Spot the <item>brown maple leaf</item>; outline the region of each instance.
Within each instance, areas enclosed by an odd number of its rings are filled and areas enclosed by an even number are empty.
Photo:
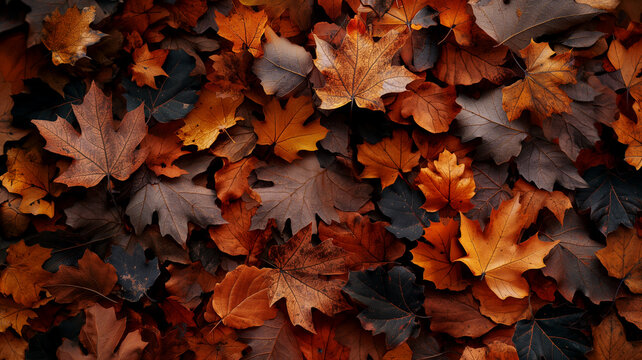
[[[37,317],[38,315],[28,306],[26,307],[16,303],[10,299],[6,298],[0,297],[0,332],[5,332],[8,328],[12,328],[21,335],[22,333],[23,326],[30,325],[29,320]]]
[[[247,50],[255,57],[259,57],[262,53],[261,44],[261,38],[265,30],[268,18],[264,10],[256,12],[245,6],[237,5],[234,13],[227,17],[216,11],[216,22],[219,27],[218,35],[233,42],[233,51],[238,53]]]
[[[450,29],[449,32],[452,31],[458,44],[465,46],[472,45],[472,37],[471,33],[474,22],[474,17],[467,0],[428,0],[428,5],[438,11],[440,24]]]
[[[304,150],[313,151],[317,150],[316,143],[324,138],[329,131],[321,125],[318,119],[311,121],[304,125],[306,119],[314,113],[314,108],[311,97],[303,96],[296,98],[290,98],[287,103],[284,110],[277,99],[273,99],[263,108],[265,117],[265,121],[260,121],[256,120],[252,121],[255,131],[258,136],[257,144],[262,145],[273,145],[275,154],[289,162],[301,158],[297,154],[298,151]]]
[[[129,66],[132,73],[132,80],[140,87],[146,85],[154,89],[157,89],[155,78],[157,76],[169,76],[162,67],[169,52],[167,49],[158,49],[150,52],[146,43],[143,47],[135,49],[132,55],[134,63]]]
[[[33,306],[40,298],[40,294],[44,283],[52,277],[52,274],[42,268],[43,263],[51,257],[51,250],[42,247],[38,245],[27,246],[22,239],[21,241],[10,246],[7,251],[6,263],[9,265],[2,272],[0,276],[0,291],[5,295],[11,295],[16,302],[25,306]]]
[[[462,108],[456,104],[456,92],[454,86],[443,88],[434,83],[417,81],[408,85],[408,91],[401,93],[391,107],[391,112],[399,112],[400,116],[407,117],[412,116],[416,123],[425,130],[432,133],[439,133],[448,131],[450,124]]]
[[[352,102],[360,107],[376,110],[385,111],[381,96],[390,93],[396,93],[405,91],[406,85],[419,78],[403,67],[391,65],[392,58],[409,37],[409,33],[392,30],[375,43],[367,33],[366,26],[357,16],[349,22],[346,35],[339,49],[335,50],[330,44],[314,35],[316,45],[317,59],[313,61],[325,78],[325,87],[316,90],[317,95],[322,99],[321,109],[335,109]]]
[[[527,217],[526,225],[534,224],[537,219],[539,212],[545,207],[550,210],[560,223],[563,223],[565,212],[572,207],[570,199],[563,193],[559,191],[548,192],[548,191],[539,189],[524,181],[520,178],[515,184],[512,190],[514,194],[521,194],[520,200],[522,204],[523,215]]]
[[[537,43],[532,40],[529,45],[519,52],[527,65],[524,71],[525,78],[503,88],[503,96],[502,105],[508,117],[509,121],[513,121],[520,117],[523,110],[529,110],[540,119],[544,119],[554,113],[570,112],[571,98],[558,86],[563,84],[576,83],[575,72],[571,59],[571,53],[557,54],[551,49],[547,43]]]
[[[640,76],[642,73],[642,42],[638,41],[627,49],[619,40],[614,40],[611,44],[607,54],[609,60],[615,69],[620,71],[620,75],[628,92],[630,93],[632,97],[638,101],[642,101],[642,79]]]
[[[307,226],[296,234],[286,244],[270,247],[269,258],[276,268],[271,270],[268,275],[271,283],[268,292],[270,300],[270,305],[274,305],[280,298],[285,298],[289,316],[293,325],[298,325],[315,334],[311,310],[314,308],[329,316],[351,308],[348,304],[341,293],[341,289],[346,280],[321,278],[321,275],[338,275],[347,273],[345,262],[346,252],[335,246],[330,241],[325,241],[315,247],[311,243],[312,230],[310,226]]]
[[[222,168],[215,173],[215,187],[217,196],[223,203],[227,203],[233,200],[240,198],[246,193],[251,193],[252,191],[247,180],[250,174],[255,168],[259,160],[254,157],[248,157],[234,163],[224,160],[224,164]]]
[[[602,359],[617,360],[639,359],[642,348],[639,344],[635,344],[627,340],[624,327],[616,315],[612,312],[596,326],[592,326],[593,342],[593,351],[587,354],[588,360],[598,360]]]
[[[447,43],[440,49],[440,56],[432,71],[438,79],[451,85],[470,85],[478,83],[483,79],[487,79],[493,83],[498,84],[513,72],[509,69],[500,66],[505,62],[508,49],[506,46],[499,46],[495,47],[488,41],[479,42],[473,47],[463,47],[455,44]]]
[[[66,64],[74,65],[77,60],[86,56],[86,47],[99,41],[104,34],[92,29],[88,26],[94,21],[96,9],[92,6],[87,8],[83,8],[81,12],[77,7],[73,6],[68,8],[64,14],[61,14],[58,9],[44,19],[42,34],[42,43],[52,52],[52,60],[55,65]]]
[[[181,150],[182,144],[181,139],[177,137],[175,133],[182,125],[182,121],[174,121],[165,124],[160,123],[151,128],[140,144],[143,151],[148,154],[145,161],[146,166],[157,175],[162,175],[173,178],[186,174],[188,172],[180,168],[172,163],[177,159],[183,155],[188,154],[188,151]]]
[[[80,126],[81,134],[76,131],[68,121],[59,117],[54,122],[43,120],[32,120],[47,142],[45,149],[74,159],[69,167],[58,176],[54,181],[71,186],[79,186],[90,187],[97,185],[105,176],[112,177],[118,180],[125,180],[145,161],[146,153],[135,149],[145,136],[147,127],[145,123],[143,105],[128,113],[124,116],[123,120],[117,127],[113,121],[111,98],[104,95],[94,82],[85,96],[82,105],[71,105]]]
[[[394,130],[392,138],[385,138],[375,144],[365,143],[357,146],[358,150],[358,161],[364,165],[365,167],[359,177],[366,178],[380,178],[382,188],[388,187],[394,183],[396,179],[404,173],[412,170],[415,166],[419,165],[420,153],[412,151],[412,141],[406,131],[402,130]]]
[[[626,162],[633,166],[638,170],[642,167],[642,102],[639,101],[633,104],[633,109],[637,117],[637,123],[630,120],[627,116],[622,113],[620,113],[618,120],[612,123],[612,126],[618,137],[618,141],[624,144],[628,145],[625,154],[624,158]]]
[[[599,259],[602,264],[608,271],[609,276],[622,279],[629,289],[636,293],[642,293],[642,240],[635,229],[620,228],[607,236],[607,246],[595,252],[595,256]]]

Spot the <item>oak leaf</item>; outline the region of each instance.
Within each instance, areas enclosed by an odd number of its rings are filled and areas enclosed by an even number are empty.
[[[322,241],[330,241],[335,245],[344,249],[347,253],[346,262],[346,266],[352,270],[364,270],[395,261],[403,255],[405,251],[405,245],[399,241],[384,228],[389,224],[380,221],[376,222],[372,222],[367,216],[363,216],[357,213],[340,212],[340,222],[332,222],[331,226],[321,222],[319,226],[319,236]]]
[[[529,294],[529,284],[522,276],[523,272],[530,269],[538,269],[545,266],[543,259],[559,241],[549,242],[540,241],[536,234],[524,242],[519,243],[522,231],[526,225],[526,219],[522,214],[523,205],[519,202],[521,197],[517,196],[512,199],[503,202],[498,209],[492,211],[489,223],[482,232],[478,222],[472,221],[461,214],[461,235],[460,242],[468,255],[457,260],[466,264],[474,275],[481,276],[491,290],[502,300],[508,297],[523,298]]]
[[[46,289],[54,296],[56,302],[61,303],[72,303],[79,308],[86,308],[100,300],[108,299],[113,302],[115,302],[106,296],[110,294],[117,282],[118,276],[114,267],[110,264],[104,263],[98,255],[89,250],[85,250],[83,257],[78,260],[78,266],[61,265],[58,270],[43,286]]]
[[[221,322],[226,326],[238,329],[244,329],[250,327],[261,326],[265,320],[273,319],[277,313],[277,309],[270,307],[268,293],[269,279],[267,275],[270,271],[269,269],[261,269],[241,265],[234,270],[226,274],[222,282],[216,285],[211,300],[212,307],[221,318]]]
[[[229,223],[209,228],[209,232],[210,236],[221,251],[234,256],[243,255],[247,256],[247,263],[253,264],[258,262],[258,258],[265,248],[265,246],[272,235],[271,226],[268,226],[266,230],[249,230],[253,216],[256,212],[255,208],[250,209],[246,208],[246,204],[241,200],[222,205],[222,216]]]
[[[69,167],[58,176],[54,181],[71,186],[78,186],[91,187],[96,185],[106,176],[119,180],[126,180],[145,160],[146,154],[136,148],[145,136],[147,129],[141,105],[125,115],[122,122],[116,127],[113,121],[111,98],[104,95],[94,82],[81,105],[71,105],[83,133],[79,134],[68,121],[59,117],[54,122],[42,120],[32,120],[47,142],[45,149],[74,159]]]
[[[188,154],[188,151],[181,150],[182,144],[181,139],[176,136],[175,132],[182,126],[182,122],[176,121],[166,124],[158,124],[151,128],[141,143],[141,148],[148,154],[145,161],[146,166],[158,176],[162,175],[173,178],[186,174],[186,171],[172,163],[183,155]]]
[[[467,211],[474,208],[470,200],[475,194],[475,184],[472,171],[466,164],[459,163],[456,155],[444,150],[434,162],[430,163],[428,167],[421,169],[416,181],[420,189],[426,198],[426,202],[421,207],[427,211],[438,211],[448,205],[453,209],[460,211]]]
[[[635,229],[620,228],[607,236],[607,246],[595,252],[595,256],[599,259],[603,266],[608,270],[609,276],[622,279],[629,289],[635,293],[642,294],[642,240]]]
[[[359,176],[363,178],[379,178],[383,189],[393,184],[398,177],[402,176],[403,173],[411,171],[415,166],[419,165],[420,153],[412,151],[412,140],[406,131],[402,130],[394,130],[392,138],[386,138],[375,144],[365,143],[357,146],[358,150],[358,161],[366,167]]]
[[[433,223],[428,228],[424,229],[424,237],[428,242],[418,242],[417,247],[411,250],[413,257],[412,262],[424,269],[423,274],[423,279],[433,282],[438,289],[447,289],[455,291],[460,291],[465,289],[470,283],[463,278],[462,269],[463,264],[454,261],[463,256],[464,252],[461,248],[458,241],[459,227],[459,222],[451,219],[441,219],[441,221]]]
[[[317,59],[313,61],[325,78],[325,87],[316,90],[317,95],[322,99],[320,109],[335,109],[352,102],[360,107],[376,110],[384,111],[384,105],[381,96],[390,93],[396,93],[404,91],[407,84],[419,78],[403,67],[391,65],[392,58],[398,50],[408,39],[409,33],[392,30],[375,43],[367,34],[366,25],[358,18],[354,18],[349,22],[346,35],[339,49],[335,50],[330,44],[314,35],[316,45]]]
[[[271,247],[269,251],[269,258],[276,268],[269,270],[268,276],[270,283],[268,293],[270,300],[270,305],[274,305],[280,298],[285,298],[288,314],[293,325],[298,325],[315,334],[311,310],[314,308],[329,316],[351,308],[341,294],[341,287],[345,284],[345,280],[337,279],[323,279],[322,275],[339,275],[348,272],[345,264],[346,252],[342,249],[333,245],[331,241],[325,241],[315,247],[311,243],[312,228],[308,225],[296,234],[285,244]]]
[[[427,131],[433,133],[439,133],[448,131],[450,124],[462,108],[456,104],[456,92],[454,87],[450,86],[443,88],[434,83],[428,82],[414,82],[407,86],[408,90],[398,95],[396,100],[391,107],[391,112],[399,111],[401,116],[406,117],[412,116],[415,122],[421,127]]]
[[[146,85],[154,89],[157,89],[155,78],[157,76],[169,76],[162,67],[169,52],[167,49],[158,49],[150,52],[146,43],[143,47],[135,49],[132,55],[134,63],[130,67],[132,74],[132,80],[140,87]]]
[[[627,116],[622,113],[620,113],[618,120],[612,123],[612,126],[618,137],[618,141],[627,145],[627,148],[624,157],[625,161],[634,167],[638,170],[642,167],[642,102],[637,102],[633,104],[633,110],[635,111],[637,118],[637,123],[630,120]]]
[[[62,15],[57,8],[43,20],[42,43],[52,52],[52,60],[55,65],[66,64],[74,65],[77,60],[86,56],[86,47],[99,41],[105,34],[92,29],[88,26],[94,21],[96,10],[94,6],[83,8],[81,12],[77,7],[73,6],[67,9]]]
[[[278,36],[271,28],[267,27],[265,33],[267,42],[264,46],[264,54],[260,59],[256,60],[252,68],[253,71],[261,81],[265,93],[269,95],[275,94],[280,98],[290,93],[294,90],[306,80],[308,75],[313,68],[312,57],[303,47],[293,44],[285,38]]]
[[[217,197],[224,203],[228,203],[232,200],[240,198],[246,193],[251,193],[252,191],[247,180],[250,174],[255,168],[258,162],[258,159],[254,157],[248,157],[237,162],[231,163],[229,161],[225,160],[222,168],[215,173],[215,188],[217,193]]]
[[[616,39],[612,41],[607,54],[609,60],[615,69],[620,71],[620,76],[624,82],[625,87],[632,97],[638,101],[642,101],[642,78],[639,76],[642,72],[642,43],[636,42],[627,49],[619,40]]]
[[[236,111],[239,106],[244,101],[244,96],[239,93],[213,91],[206,89],[203,90],[195,107],[184,119],[185,125],[177,131],[177,136],[182,139],[185,145],[196,145],[199,150],[203,150],[209,148],[215,141],[220,133],[233,126],[242,118],[236,115]]]
[[[289,162],[300,158],[297,154],[298,151],[305,150],[312,151],[317,150],[316,143],[325,137],[328,130],[321,125],[318,119],[313,120],[304,125],[306,121],[314,112],[314,108],[311,97],[306,96],[302,96],[297,98],[290,98],[287,103],[285,109],[282,108],[279,102],[276,98],[271,100],[268,104],[263,107],[265,117],[264,121],[253,120],[252,122],[255,131],[258,136],[257,144],[262,145],[273,145],[275,154]]]
[[[7,251],[6,263],[9,265],[2,272],[0,276],[0,291],[5,295],[11,295],[16,303],[26,306],[33,306],[40,298],[40,293],[43,289],[43,285],[52,277],[51,273],[43,269],[42,266],[51,256],[51,250],[42,247],[38,245],[27,246],[23,240],[10,246]]]
[[[502,89],[503,97],[502,104],[510,122],[518,119],[524,110],[529,110],[540,119],[544,119],[554,113],[570,112],[571,100],[564,90],[560,89],[559,85],[577,82],[575,78],[576,71],[573,66],[570,52],[563,54],[556,54],[546,42],[538,43],[531,41],[530,45],[519,51],[525,62],[524,79]]]
[[[216,22],[219,28],[218,35],[233,42],[233,51],[238,53],[247,50],[255,57],[259,57],[262,53],[261,44],[261,38],[265,30],[268,18],[264,10],[256,12],[245,6],[235,6],[235,12],[228,17],[216,11]]]
[[[324,222],[328,223],[339,218],[336,210],[347,211],[356,211],[367,202],[372,188],[368,185],[355,182],[347,170],[335,162],[322,169],[315,155],[309,155],[290,164],[276,164],[256,170],[258,179],[273,182],[275,186],[257,188],[253,189],[261,197],[261,204],[252,220],[250,230],[265,229],[270,219],[275,219],[278,228],[283,229],[289,218],[292,232],[297,232],[312,223],[312,230],[316,233],[316,221],[315,217],[317,213]]]

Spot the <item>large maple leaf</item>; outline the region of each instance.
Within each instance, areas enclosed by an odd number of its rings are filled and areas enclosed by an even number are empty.
[[[346,35],[340,47],[336,50],[327,42],[314,35],[316,44],[317,58],[314,62],[325,78],[325,87],[316,90],[317,95],[322,99],[321,109],[335,109],[352,102],[359,107],[384,111],[384,106],[381,96],[390,93],[404,92],[406,85],[419,78],[401,66],[395,66],[391,64],[392,58],[403,44],[407,41],[409,33],[392,30],[375,43],[367,33],[366,25],[358,18],[354,18],[349,22]]]
[[[571,100],[565,92],[558,85],[576,82],[575,75],[576,71],[572,64],[570,52],[556,55],[546,42],[538,43],[531,41],[530,45],[519,51],[526,64],[524,72],[525,78],[503,89],[503,107],[510,121],[518,119],[523,110],[529,110],[538,117],[543,119],[554,113],[569,112]]]
[[[481,276],[488,286],[499,298],[504,299],[510,297],[522,298],[529,294],[529,286],[527,281],[521,276],[523,272],[529,269],[538,269],[545,266],[543,259],[558,242],[543,242],[535,235],[524,242],[519,243],[522,231],[528,219],[522,215],[520,197],[518,196],[502,203],[497,210],[492,211],[489,223],[482,232],[478,222],[472,221],[461,214],[461,235],[460,242],[468,255],[457,260],[466,264],[474,275]]]
[[[71,186],[78,186],[91,187],[96,185],[106,176],[119,180],[125,180],[145,161],[146,153],[135,149],[145,136],[147,129],[145,122],[142,105],[126,114],[120,124],[116,127],[113,121],[111,98],[104,95],[94,82],[81,105],[71,105],[81,128],[81,135],[76,131],[69,122],[59,117],[54,122],[43,120],[32,120],[47,142],[45,149],[74,159],[69,167],[58,176],[54,181]]]
[[[329,241],[325,241],[317,246],[311,245],[312,226],[307,226],[292,237],[287,243],[269,249],[269,258],[276,268],[271,270],[268,275],[270,282],[268,293],[271,305],[275,304],[280,298],[285,298],[288,312],[292,324],[298,325],[311,332],[315,333],[311,309],[315,308],[327,315],[331,316],[339,312],[349,309],[350,307],[341,294],[341,287],[345,284],[345,280],[335,279],[326,280],[320,275],[339,275],[348,272],[345,264],[346,252]]]

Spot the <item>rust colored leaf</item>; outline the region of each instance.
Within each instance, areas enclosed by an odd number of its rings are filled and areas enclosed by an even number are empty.
[[[637,117],[637,123],[631,120],[621,112],[618,120],[612,123],[612,126],[618,137],[618,141],[624,144],[628,145],[624,157],[625,161],[634,167],[638,170],[642,167],[642,102],[637,102],[632,105]]]
[[[642,42],[636,42],[627,49],[618,39],[612,41],[607,55],[609,60],[615,69],[620,71],[620,75],[628,92],[630,93],[632,97],[638,101],[642,101],[642,77],[639,76],[642,72]]]
[[[630,229],[622,227],[607,236],[607,246],[595,252],[595,256],[599,259],[602,264],[608,271],[609,276],[624,280],[624,282],[630,290],[636,293],[642,293],[642,240],[635,229]]]
[[[472,290],[473,295],[480,303],[480,312],[498,324],[511,325],[515,324],[519,320],[530,318],[532,309],[528,307],[533,299],[525,298],[518,299],[510,297],[503,300],[498,298],[496,294],[488,288],[485,283],[478,282],[473,285]]]
[[[214,328],[201,328],[200,331],[193,331],[197,334],[187,336],[189,347],[195,354],[196,360],[237,360],[241,359],[243,350],[248,346],[238,341],[237,336],[233,329],[221,326]]]
[[[341,288],[345,284],[345,280],[321,278],[321,275],[336,275],[345,274],[347,270],[345,263],[346,254],[344,250],[335,246],[330,241],[325,241],[315,247],[311,243],[311,226],[306,226],[283,245],[275,246],[269,249],[269,258],[276,268],[269,271],[269,276],[271,283],[268,292],[270,299],[270,304],[274,305],[279,299],[285,298],[289,317],[293,325],[299,325],[312,333],[316,333],[312,319],[312,307],[329,316],[350,308],[341,293]]]
[[[227,17],[216,11],[216,22],[219,27],[218,35],[234,43],[233,51],[238,53],[247,50],[255,57],[259,57],[262,53],[261,44],[261,38],[265,30],[268,17],[263,10],[256,12],[245,6],[237,5],[234,13]]]
[[[486,333],[496,325],[480,313],[478,305],[470,292],[459,293],[431,291],[426,293],[426,299],[424,305],[427,315],[431,317],[430,326],[431,330],[437,332],[444,332],[454,337],[459,337],[468,336],[476,338]]]
[[[311,97],[303,96],[297,98],[290,98],[287,103],[284,110],[277,99],[273,99],[263,108],[265,117],[265,121],[260,121],[256,120],[252,121],[255,132],[258,136],[257,144],[274,146],[274,153],[289,162],[301,158],[296,154],[302,150],[312,151],[317,150],[316,143],[324,138],[329,130],[322,126],[318,118],[303,125],[306,121],[314,112],[314,108]]]
[[[555,54],[546,42],[538,43],[532,41],[529,45],[519,52],[526,63],[525,78],[503,88],[503,96],[502,105],[510,122],[518,119],[524,110],[530,110],[532,114],[541,119],[545,118],[554,113],[570,112],[571,98],[558,85],[576,83],[575,75],[576,71],[573,66],[570,52],[563,54]]]
[[[22,333],[22,327],[29,324],[29,320],[37,317],[37,314],[28,307],[16,303],[10,299],[0,297],[0,332],[5,332],[8,328],[12,328],[21,335]]]
[[[238,329],[244,329],[250,327],[261,326],[265,320],[273,319],[277,313],[277,309],[271,307],[268,295],[269,278],[268,277],[269,269],[262,269],[241,265],[231,272],[227,273],[223,281],[215,286],[211,301],[212,307],[221,318],[222,323],[227,326]]]
[[[501,66],[505,61],[507,54],[508,48],[504,46],[495,47],[487,41],[472,47],[457,46],[456,44],[446,43],[441,50],[439,59],[436,64],[433,72],[437,78],[451,85],[470,85],[478,83],[483,79],[487,79],[493,83],[498,84],[512,73],[509,69]]]
[[[458,44],[465,46],[472,45],[472,37],[471,33],[474,22],[474,18],[472,14],[472,10],[469,6],[467,0],[429,0],[428,3],[431,7],[438,11],[439,15],[440,24],[450,29],[453,33]]]
[[[21,241],[10,246],[7,251],[6,261],[8,265],[2,272],[0,276],[0,291],[5,295],[11,295],[16,303],[26,306],[33,306],[40,298],[39,294],[42,290],[43,286],[53,275],[41,267],[45,261],[49,259],[52,250],[37,245],[27,246],[22,239]]]
[[[254,157],[248,157],[234,163],[225,160],[223,168],[222,168],[215,173],[215,188],[217,193],[217,197],[224,203],[228,203],[232,200],[238,199],[246,193],[251,193],[251,190],[247,180],[249,175],[255,168],[258,162],[258,159]]]
[[[430,227],[424,229],[424,237],[428,242],[418,242],[418,246],[411,251],[413,256],[413,263],[423,268],[423,278],[434,283],[437,289],[447,289],[455,291],[460,291],[465,289],[469,285],[469,281],[464,279],[462,273],[462,264],[454,261],[465,254],[458,241],[459,228],[459,224],[456,220],[442,218],[440,222],[431,223]]]
[[[592,326],[593,342],[593,351],[587,354],[587,358],[590,360],[606,359],[613,360],[621,360],[640,359],[640,353],[642,346],[633,344],[627,341],[623,326],[620,322],[615,314],[611,313],[597,326]]]
[[[385,138],[381,141],[375,144],[365,143],[358,146],[358,161],[365,166],[364,171],[359,175],[363,178],[379,178],[381,181],[382,188],[388,187],[394,183],[396,179],[404,173],[412,170],[415,166],[419,165],[420,153],[412,151],[412,140],[406,131],[400,130],[395,130],[391,138]]]
[[[147,129],[142,105],[125,115],[122,121],[117,127],[113,120],[111,98],[104,95],[94,82],[85,96],[82,105],[71,105],[83,133],[79,134],[66,120],[59,117],[54,122],[43,120],[32,120],[47,142],[45,149],[74,159],[69,167],[58,176],[54,181],[71,186],[78,186],[91,187],[96,185],[106,176],[121,180],[125,180],[145,161],[146,153],[135,149],[145,136]]]
[[[316,333],[313,334],[301,329],[295,329],[295,333],[302,353],[307,360],[324,360],[328,359],[345,360],[350,360],[350,349],[340,343],[337,339],[336,333],[339,326],[343,323],[345,319],[341,317],[336,317],[329,319],[317,314],[314,317],[316,325]]]
[[[86,56],[87,46],[94,44],[99,41],[104,34],[98,31],[93,30],[88,26],[94,21],[96,9],[93,6],[85,8],[80,11],[77,7],[73,6],[67,9],[63,14],[57,9],[51,14],[44,18],[42,36],[42,43],[52,52],[52,60],[55,65],[66,64],[74,65],[77,60]]]
[[[428,167],[421,169],[416,181],[420,189],[426,198],[426,202],[421,207],[430,212],[438,211],[448,205],[452,208],[459,211],[467,211],[474,208],[470,200],[475,194],[475,184],[472,170],[463,163],[459,163],[456,155],[444,150],[434,162],[428,164]]]
[[[524,242],[519,243],[522,231],[525,227],[527,218],[522,215],[523,206],[520,202],[520,197],[516,196],[512,199],[503,202],[498,209],[492,211],[489,223],[482,232],[478,222],[472,221],[461,214],[461,235],[460,242],[468,255],[457,260],[466,264],[474,275],[481,276],[491,290],[502,300],[508,297],[523,298],[529,294],[529,286],[527,281],[522,277],[522,273],[529,269],[538,269],[545,266],[543,259],[559,241],[549,242],[540,241],[536,234]]]
[[[442,89],[439,85],[429,82],[414,82],[408,86],[408,91],[402,93],[398,96],[396,101],[391,107],[391,111],[400,111],[400,115],[404,117],[412,117],[419,126],[431,133],[439,133],[448,131],[450,124],[462,108],[456,104],[456,91],[452,85]]]
[[[186,174],[186,171],[172,163],[183,155],[188,154],[188,151],[181,150],[182,144],[181,139],[177,137],[175,133],[182,124],[179,120],[164,124],[160,123],[151,128],[141,143],[141,148],[148,154],[145,162],[148,168],[153,171],[156,175],[162,175],[173,178]]]
[[[158,89],[155,82],[155,76],[169,76],[162,67],[169,52],[167,49],[158,49],[150,52],[146,43],[144,46],[134,50],[133,55],[133,59],[134,63],[129,67],[132,73],[132,80],[140,87],[146,85],[154,89]]]
[[[563,221],[566,210],[571,209],[572,205],[568,197],[563,193],[559,191],[554,191],[550,192],[539,189],[524,181],[520,178],[515,184],[512,190],[514,195],[521,194],[520,200],[522,205],[522,212],[527,218],[526,224],[529,225],[535,222],[540,211],[545,207],[553,213],[561,224]]]
[[[0,358],[7,360],[21,360],[25,359],[25,352],[28,347],[28,343],[21,338],[14,335],[10,332],[6,332],[0,333]]]
[[[325,78],[325,87],[316,90],[317,95],[322,99],[321,109],[335,109],[352,102],[360,107],[376,110],[384,111],[384,105],[381,96],[390,93],[396,93],[404,91],[407,84],[419,78],[403,67],[391,65],[392,58],[399,49],[408,39],[409,33],[392,30],[375,43],[367,33],[366,26],[359,18],[354,18],[349,22],[346,35],[339,49],[335,50],[330,44],[314,35],[316,45],[317,59],[313,61]]]

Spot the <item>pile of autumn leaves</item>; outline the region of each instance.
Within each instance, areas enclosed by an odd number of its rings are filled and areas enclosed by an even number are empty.
[[[0,37],[0,61],[11,59],[12,69],[0,66],[0,142],[7,163],[0,176],[0,216],[7,256],[0,277],[0,358],[121,359],[375,359],[529,359],[580,358],[639,359],[642,322],[642,247],[637,216],[642,207],[642,96],[640,23],[615,23],[615,9],[563,1],[481,1],[470,4],[461,0],[355,1],[232,1],[179,0],[172,2],[130,0],[112,7],[64,5],[49,7],[30,0],[25,24]],[[30,101],[40,93],[32,78],[39,78],[53,94],[45,107]],[[99,48],[89,60],[88,46]]]

